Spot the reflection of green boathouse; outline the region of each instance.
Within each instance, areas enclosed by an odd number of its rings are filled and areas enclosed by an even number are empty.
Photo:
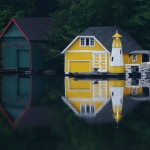
[[[45,92],[46,90],[53,80],[48,76],[19,76],[15,75],[17,76],[7,76],[3,77],[2,98],[1,104],[0,107],[0,111],[4,116],[11,127],[22,126],[41,126],[51,124],[50,119],[48,111],[49,109],[48,102],[45,97]]]
[[[24,18],[20,19],[12,19],[7,26],[1,36],[3,55],[3,68],[6,69],[23,69],[23,70],[27,69],[32,71],[39,70],[45,70],[50,69],[50,65],[48,61],[46,61],[44,57],[45,53],[43,49],[41,48],[40,44],[46,41],[45,37],[46,38],[48,27],[49,29],[52,23],[52,22],[51,18]]]

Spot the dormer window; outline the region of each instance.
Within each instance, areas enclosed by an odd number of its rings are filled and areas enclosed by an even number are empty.
[[[94,46],[94,38],[90,38],[90,45],[93,46]]]
[[[84,46],[85,45],[85,41],[84,38],[82,38],[80,39],[81,43],[81,46]]]
[[[85,38],[80,38],[80,42],[81,46],[94,46],[94,38],[89,37],[91,38],[87,37]]]
[[[87,38],[86,39],[86,46],[89,46],[89,40],[91,39]]]

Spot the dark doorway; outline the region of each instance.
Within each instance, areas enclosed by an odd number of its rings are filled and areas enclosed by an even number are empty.
[[[146,54],[142,54],[142,62],[149,62],[149,56]]]

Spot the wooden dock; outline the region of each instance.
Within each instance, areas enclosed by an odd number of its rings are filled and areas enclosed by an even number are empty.
[[[6,69],[0,68],[0,74],[17,74],[18,72],[18,74],[22,73],[22,70],[14,69]]]
[[[0,68],[0,73],[1,75],[8,74],[22,74],[26,75],[37,74],[50,75],[55,74],[55,71],[53,70],[45,70],[35,71],[27,69],[6,69]]]
[[[94,72],[86,73],[82,72],[78,73],[74,72],[76,73],[72,73],[66,74],[66,76],[78,78],[95,78],[93,79],[98,78],[96,79],[100,78],[98,79],[114,78],[115,79],[116,78],[120,78],[125,79],[125,73],[108,73]]]

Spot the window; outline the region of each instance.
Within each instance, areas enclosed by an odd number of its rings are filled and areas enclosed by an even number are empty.
[[[113,57],[112,56],[111,61],[113,61]]]
[[[90,45],[93,46],[94,44],[94,38],[90,38]]]
[[[81,45],[84,46],[85,45],[85,41],[84,38],[81,38]]]
[[[137,95],[137,88],[133,88],[132,90],[132,94],[135,95]]]
[[[137,55],[135,54],[132,55],[132,59],[133,63],[135,61],[137,61]]]
[[[120,49],[120,54],[122,54],[122,51]]]
[[[86,38],[86,46],[89,46],[89,38]]]
[[[80,45],[83,46],[94,46],[94,38],[80,38]]]
[[[90,114],[94,114],[95,110],[95,109],[94,105],[81,105],[81,109],[80,107],[81,111],[81,114],[85,114],[83,115]]]
[[[85,114],[86,110],[85,112],[85,106],[82,105],[81,108],[81,113],[84,114]]]

